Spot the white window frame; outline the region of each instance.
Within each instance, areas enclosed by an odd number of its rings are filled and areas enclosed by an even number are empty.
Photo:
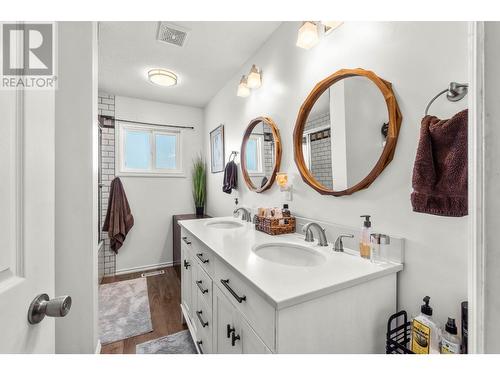
[[[166,127],[150,125],[135,125],[117,121],[115,128],[115,135],[116,149],[115,156],[116,176],[157,177],[185,177],[183,166],[183,135],[181,130],[172,130]],[[133,131],[148,132],[149,136],[151,151],[149,162],[149,166],[147,170],[141,169],[133,169],[125,167],[125,144],[126,140],[125,131]],[[156,135],[176,135],[176,159],[177,169],[172,169],[156,168],[154,164],[156,160]]]
[[[249,138],[249,139],[256,140],[257,150],[256,154],[257,160],[256,162],[257,166],[257,170],[249,170],[247,165],[247,171],[249,175],[249,176],[256,177],[265,177],[263,161],[264,157],[264,136],[261,134],[251,134]]]

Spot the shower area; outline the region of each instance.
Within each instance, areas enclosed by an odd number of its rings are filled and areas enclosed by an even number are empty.
[[[98,155],[98,226],[99,245],[98,260],[98,267],[99,283],[106,276],[111,276],[115,275],[116,267],[115,253],[110,250],[110,245],[107,233],[102,231],[102,227],[105,219],[106,214],[111,182],[115,176],[115,131],[114,127],[115,107],[115,96],[99,92],[98,99],[98,122],[99,132]]]

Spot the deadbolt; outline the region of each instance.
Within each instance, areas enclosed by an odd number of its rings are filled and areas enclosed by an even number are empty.
[[[55,298],[51,300],[47,294],[40,294],[34,299],[30,305],[28,313],[28,320],[30,324],[38,324],[43,320],[45,316],[58,317],[62,317],[66,316],[69,312],[72,304],[72,300],[70,296],[63,296]]]

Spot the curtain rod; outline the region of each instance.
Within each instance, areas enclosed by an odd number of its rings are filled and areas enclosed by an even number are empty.
[[[115,118],[112,116],[106,116],[100,115],[99,117],[103,119],[104,120],[108,120],[113,121],[113,125],[111,126],[114,126],[114,122],[118,121],[122,122],[138,124],[147,125],[158,126],[174,128],[183,129],[194,129],[194,127],[192,126],[182,126],[178,125],[162,124],[146,122],[135,121],[131,120],[121,119]],[[103,124],[101,124],[105,127],[107,126]]]
[[[194,127],[192,126],[184,126],[165,124],[151,123],[147,122],[133,121],[134,120],[116,119],[115,117],[115,121],[130,123],[140,124],[145,125],[159,126],[175,128],[184,129],[194,129]]]

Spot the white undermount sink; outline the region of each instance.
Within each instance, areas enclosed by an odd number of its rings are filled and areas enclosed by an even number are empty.
[[[318,266],[326,262],[326,258],[324,255],[317,251],[308,247],[297,244],[289,243],[268,243],[256,246],[251,250],[258,256],[272,262],[290,266],[309,267],[313,267]]]
[[[218,220],[216,221],[209,221],[206,225],[213,228],[224,229],[232,229],[236,228],[243,227],[243,224],[235,221],[227,220]]]

